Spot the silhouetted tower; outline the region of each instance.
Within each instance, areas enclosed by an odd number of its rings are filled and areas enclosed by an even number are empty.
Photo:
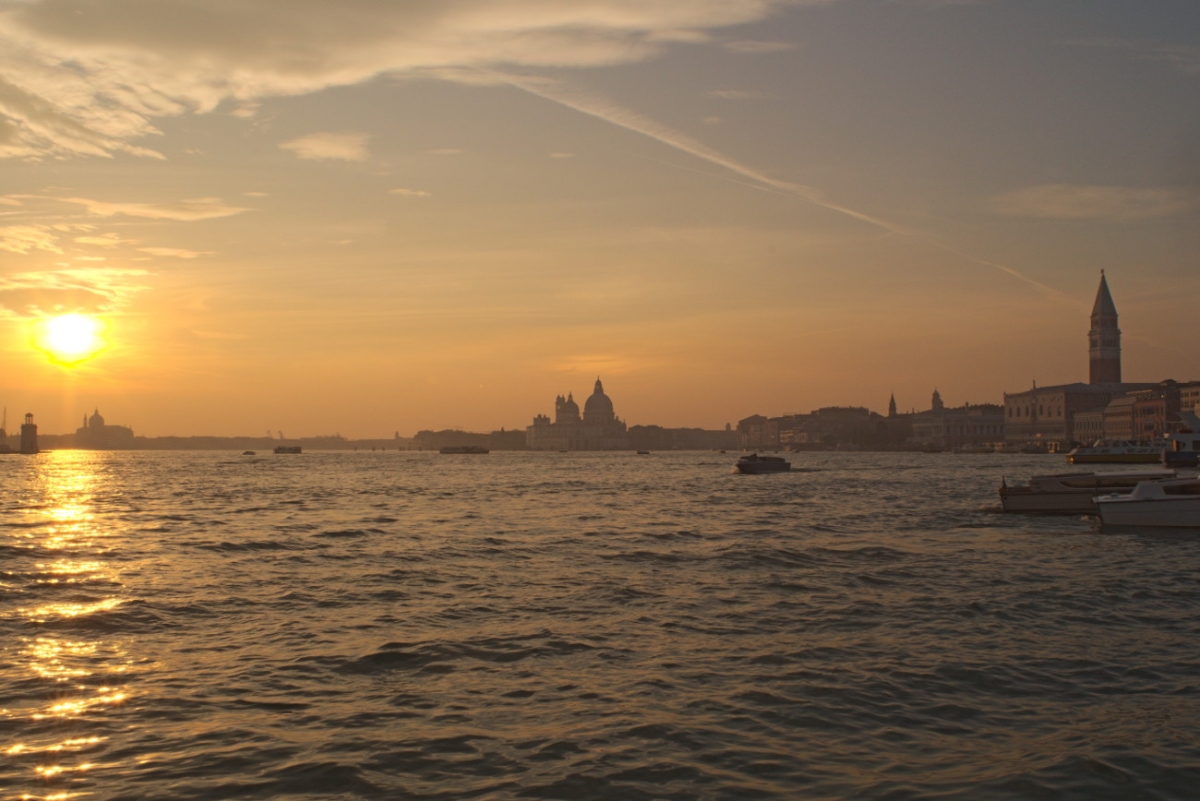
[[[898,416],[897,406],[895,398],[893,393],[890,398],[888,409],[888,417],[893,418]]]
[[[32,412],[25,415],[25,421],[21,428],[21,439],[20,450],[22,454],[36,454],[39,452],[37,440],[37,427],[35,423],[34,425]]]
[[[944,404],[941,398],[939,391],[935,388],[932,396],[931,405],[933,411],[940,411],[944,410]]]
[[[1118,327],[1118,315],[1102,269],[1100,283],[1091,315],[1091,328],[1089,332],[1089,355],[1090,363],[1089,384],[1121,383],[1120,331]]]

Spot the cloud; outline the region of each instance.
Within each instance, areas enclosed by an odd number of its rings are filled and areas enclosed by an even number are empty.
[[[0,249],[24,255],[34,250],[39,250],[57,253],[63,253],[57,244],[58,238],[50,226],[42,225],[25,225],[0,227]]]
[[[122,239],[119,235],[112,233],[108,233],[97,236],[88,236],[76,237],[74,241],[81,244],[92,245],[109,248],[118,246],[122,244],[135,244],[137,240]]]
[[[709,96],[727,100],[737,100],[760,99],[767,96],[765,93],[757,91],[735,90],[713,90],[708,92]]]
[[[143,247],[136,250],[152,255],[163,257],[172,257],[186,259],[193,259],[201,256],[214,255],[212,252],[198,252],[180,248],[162,247]]]
[[[431,196],[430,192],[423,190],[417,190],[402,188],[397,188],[395,189],[389,190],[389,193],[406,197],[423,198],[427,198]]]
[[[302,0],[285,3],[176,0],[18,0],[0,6],[0,158],[81,155],[109,157],[117,153],[162,157],[138,142],[159,135],[154,119],[215,111],[223,104],[233,116],[252,117],[262,99],[313,93],[327,88],[358,84],[382,75],[460,78],[475,70],[503,67],[592,67],[633,63],[651,58],[678,43],[703,44],[714,31],[761,21],[786,6],[823,3],[827,0],[591,0],[585,4],[544,0],[458,0],[454,3]],[[757,52],[781,48],[777,42],[732,43],[731,47]]]
[[[731,52],[743,54],[761,54],[793,50],[797,47],[793,43],[773,41],[740,40],[728,42],[723,45],[725,49]]]
[[[148,288],[139,282],[142,277],[148,275],[146,271],[98,267],[88,267],[18,274],[0,278],[0,318],[34,318],[50,313],[76,312],[101,313],[117,311],[127,305],[135,294]]]
[[[329,160],[364,161],[369,157],[366,145],[370,135],[363,133],[334,133],[322,132],[304,136],[280,144],[279,148],[291,151],[300,159],[311,160]]]
[[[990,205],[994,212],[1007,216],[1070,220],[1103,220],[1121,222],[1177,216],[1197,208],[1199,199],[1195,190],[1158,187],[1139,188],[1135,187],[1084,185],[1049,184],[1011,191],[991,198]]]
[[[1119,50],[1130,54],[1133,58],[1162,63],[1186,75],[1200,75],[1200,47],[1195,45],[1146,40],[1130,40],[1115,38],[1095,38],[1097,39],[1076,40],[1065,43],[1071,45]]]
[[[197,221],[232,216],[248,210],[245,208],[226,205],[216,198],[204,198],[180,201],[172,203],[131,203],[111,202],[80,198],[58,198],[63,202],[78,204],[85,206],[90,214],[105,217],[119,215],[175,221]]]

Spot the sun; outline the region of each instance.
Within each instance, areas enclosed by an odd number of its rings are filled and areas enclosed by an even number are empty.
[[[53,362],[69,366],[81,363],[97,355],[107,346],[104,336],[106,326],[99,318],[83,314],[67,314],[44,319],[38,323],[35,341],[36,346],[47,354]]]

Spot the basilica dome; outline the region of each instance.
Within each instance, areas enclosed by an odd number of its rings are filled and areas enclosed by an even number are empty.
[[[587,400],[584,407],[584,422],[589,423],[600,424],[613,422],[615,416],[612,402],[604,392],[601,380],[597,378],[593,394]]]

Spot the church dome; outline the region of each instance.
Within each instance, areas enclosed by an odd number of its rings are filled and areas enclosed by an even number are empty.
[[[88,426],[94,428],[100,428],[105,426],[105,419],[100,414],[97,408],[87,422]]]
[[[612,422],[615,418],[614,410],[612,402],[604,392],[601,380],[597,378],[593,394],[587,399],[584,409],[584,421],[588,423],[605,423]]]

